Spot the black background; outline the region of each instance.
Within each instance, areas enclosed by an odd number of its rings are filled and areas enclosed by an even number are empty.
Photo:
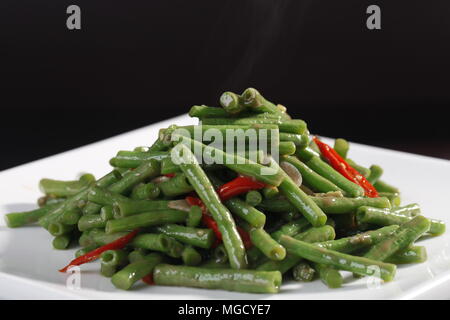
[[[0,141],[2,146],[0,170],[79,146],[186,112],[192,104],[217,105],[220,94],[227,90],[239,92],[250,86],[258,88],[268,99],[287,106],[291,115],[306,120],[312,132],[324,135],[344,137],[354,141],[450,159],[450,132],[447,115],[450,105],[449,79],[450,63],[450,4],[449,0],[417,1],[316,0],[186,1],[169,0],[103,1],[3,0],[0,5],[1,101]],[[82,13],[82,30],[72,32],[66,28],[66,7],[71,4],[80,5]],[[371,3],[381,6],[382,30],[367,30],[366,25],[366,9]]]

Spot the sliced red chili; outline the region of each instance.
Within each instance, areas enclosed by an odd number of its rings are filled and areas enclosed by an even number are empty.
[[[108,244],[104,245],[85,254],[71,261],[68,265],[58,271],[62,272],[66,272],[70,267],[74,266],[78,266],[91,261],[98,259],[102,253],[108,250],[116,250],[124,248],[136,235],[140,231],[137,229],[128,234]]]
[[[171,178],[175,177],[176,174],[174,173],[168,173],[163,175],[166,177]]]
[[[142,281],[145,283],[149,285],[153,285],[155,284],[153,280],[153,274],[151,273],[142,278]]]
[[[364,176],[351,166],[332,148],[323,142],[318,139],[317,137],[313,137],[314,142],[316,143],[320,150],[323,157],[327,159],[331,166],[349,180],[361,186],[364,190],[366,196],[371,197],[379,197],[377,190],[373,186]]]
[[[252,190],[256,190],[264,188],[267,185],[254,179],[250,177],[243,176],[239,176],[231,181],[222,185],[218,190],[218,194],[220,199],[224,201],[236,196],[247,192]]]

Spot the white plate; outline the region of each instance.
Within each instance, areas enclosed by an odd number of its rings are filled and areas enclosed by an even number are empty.
[[[0,218],[0,299],[71,299],[75,298],[100,299],[281,299],[406,299],[415,298],[450,299],[450,256],[449,233],[442,236],[421,241],[419,245],[425,245],[428,252],[428,261],[419,265],[400,266],[394,282],[379,285],[364,278],[355,281],[347,272],[345,285],[339,289],[328,289],[319,281],[305,284],[289,283],[283,285],[280,293],[276,295],[257,295],[175,287],[164,287],[140,285],[132,291],[127,292],[116,290],[108,279],[100,276],[98,262],[82,266],[81,281],[81,289],[66,288],[67,276],[56,271],[73,258],[74,250],[60,251],[52,250],[51,237],[43,228],[33,226],[16,229],[8,229]],[[72,179],[81,172],[89,171],[100,177],[109,171],[108,160],[119,150],[130,150],[136,146],[149,145],[156,137],[159,129],[174,123],[182,125],[192,124],[196,121],[184,115],[77,149],[1,172],[0,177],[0,216],[8,212],[27,210],[35,207],[36,200],[40,195],[37,185],[40,178],[45,177],[61,179]],[[450,171],[450,161],[443,160],[361,145],[353,143],[351,149],[351,157],[366,166],[375,163],[381,165],[386,170],[382,178],[401,188],[404,203],[419,202],[425,216],[444,220],[449,225]]]

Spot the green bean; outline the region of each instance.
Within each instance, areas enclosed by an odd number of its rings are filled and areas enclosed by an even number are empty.
[[[245,201],[248,205],[253,206],[257,206],[262,200],[262,195],[256,190],[252,190],[248,192],[247,192],[245,196]]]
[[[385,260],[385,262],[396,264],[401,264],[420,263],[425,262],[427,259],[427,252],[425,247],[421,246],[410,246],[410,247],[404,250],[397,251],[396,253]]]
[[[57,236],[53,239],[52,243],[53,247],[54,248],[58,250],[63,250],[67,248],[71,242],[72,236],[71,234],[64,234]]]
[[[248,108],[257,112],[265,112],[271,114],[275,114],[285,119],[291,119],[288,115],[280,110],[275,104],[269,101],[262,96],[259,91],[253,88],[247,88],[242,94],[242,98],[241,98],[243,106]]]
[[[183,245],[173,238],[168,236],[164,234],[152,234],[149,233],[137,235],[132,241],[131,246],[138,248],[150,250],[159,251],[164,253],[172,257],[177,258],[181,257],[184,247]]]
[[[272,199],[278,196],[279,194],[279,190],[277,187],[271,186],[267,186],[262,189],[262,193],[265,199]]]
[[[257,206],[260,210],[272,212],[275,213],[279,213],[297,211],[296,207],[286,199],[278,198],[280,199],[276,199],[264,200]]]
[[[91,242],[87,245],[96,244],[102,246],[110,243],[128,234],[128,232],[117,232],[113,234],[108,234],[104,231],[100,229],[92,229],[88,231],[87,232],[87,236],[89,237],[90,241]]]
[[[384,208],[389,209],[391,206],[389,200],[381,197],[375,198],[360,197],[356,198],[334,197],[310,197],[325,213],[330,214],[345,214],[353,212],[356,212],[357,209],[362,206],[368,206],[385,209]]]
[[[417,203],[413,203],[413,204],[406,205],[401,207],[398,207],[391,209],[391,212],[398,214],[407,216],[414,217],[421,214],[421,210],[419,205]]]
[[[383,192],[396,193],[400,193],[399,189],[393,186],[392,186],[385,182],[381,180],[378,180],[374,185],[374,186],[378,192]]]
[[[74,226],[72,225],[66,225],[59,222],[53,222],[49,224],[48,229],[49,233],[55,237],[70,233],[71,232],[74,230]]]
[[[47,205],[59,204],[67,200],[65,199],[67,198],[56,198],[52,196],[47,195],[39,198],[38,199],[37,203],[39,207],[40,208],[41,208]]]
[[[147,152],[153,152],[162,151],[166,151],[167,149],[167,145],[162,141],[158,138],[148,149]]]
[[[163,262],[164,260],[163,256],[157,253],[151,253],[142,260],[137,261],[128,265],[121,270],[116,273],[112,276],[111,281],[115,287],[119,289],[126,290],[130,289],[133,285],[133,284],[147,275],[152,273],[155,266]]]
[[[352,253],[361,249],[368,247],[377,243],[383,239],[390,235],[398,229],[398,225],[393,225],[385,227],[379,229],[365,232],[353,236],[337,239],[339,240],[331,240],[323,242],[317,243],[318,246],[331,250],[338,251],[344,253]]]
[[[200,207],[194,205],[193,207],[192,205],[189,211],[187,220],[186,225],[189,227],[196,227],[200,224],[202,217],[202,211]]]
[[[49,179],[41,179],[39,183],[39,188],[44,194],[51,195],[55,197],[67,197],[72,196],[78,193],[85,187],[91,185],[95,182],[95,177],[90,174],[84,174],[79,180],[69,181],[65,181]]]
[[[114,193],[122,194],[132,190],[132,188],[139,183],[140,183],[147,179],[150,179],[157,176],[160,172],[160,164],[156,159],[152,159],[144,162],[137,167],[135,169],[124,174],[122,179],[111,185],[108,190]]]
[[[169,223],[180,223],[185,222],[187,217],[187,213],[183,211],[172,209],[168,209],[164,210],[160,210],[152,212],[146,212],[118,219],[112,220],[107,221],[105,228],[106,233],[109,234],[115,233],[121,231],[133,230],[137,228],[154,226]]]
[[[291,141],[281,141],[279,144],[279,154],[283,156],[290,155],[294,154],[296,150],[296,145]]]
[[[355,169],[361,174],[365,177],[367,178],[370,176],[371,172],[372,171],[368,168],[362,166],[358,164],[352,160],[348,158],[347,157],[346,161],[349,165]]]
[[[212,229],[199,228],[195,228],[183,226],[175,224],[167,224],[162,226],[156,227],[157,231],[173,238],[181,242],[189,245],[206,249],[209,249],[216,240],[214,233]]]
[[[396,269],[395,265],[368,259],[363,257],[353,256],[322,248],[312,244],[283,235],[280,239],[280,243],[286,248],[288,252],[316,263],[323,264],[362,275],[375,276],[379,277],[385,281],[390,281],[394,278]],[[374,267],[378,268],[379,272],[375,272]]]
[[[128,254],[128,259],[130,263],[133,263],[141,260],[144,259],[145,256],[148,255],[148,250],[140,248],[136,248]]]
[[[378,193],[379,197],[384,197],[388,198],[391,204],[391,207],[399,207],[401,204],[401,198],[399,193],[394,193],[380,192]]]
[[[156,285],[195,287],[209,289],[220,289],[232,291],[255,293],[278,293],[282,281],[280,272],[265,272],[250,270],[240,270],[208,268],[184,266],[178,266],[165,264],[161,264],[156,266],[153,272],[153,278]]]
[[[125,199],[122,201],[116,201],[113,205],[113,209],[115,217],[119,218],[121,217],[125,217],[145,212],[151,212],[163,210],[168,210],[170,201],[168,200],[133,200]]]
[[[84,231],[86,232],[82,232],[78,240],[79,245],[83,247],[88,247],[96,245],[96,244],[93,240],[91,236],[90,238],[89,231]]]
[[[228,113],[233,115],[238,114],[246,110],[246,106],[244,105],[242,100],[240,96],[239,95],[232,92],[225,92],[221,95],[220,99],[220,103],[224,110]]]
[[[105,222],[109,220],[114,219],[114,217],[113,206],[111,205],[105,205],[107,206],[103,206],[100,211],[101,220]]]
[[[204,159],[208,161],[219,158],[226,167],[241,174],[253,177],[257,180],[273,186],[278,186],[281,182],[283,178],[283,173],[279,170],[272,170],[262,165],[247,159],[234,154],[228,154],[219,149],[208,146],[201,143],[185,137],[175,136],[183,140],[183,144],[187,143],[195,150],[202,150]],[[213,159],[209,158],[211,154],[215,154]]]
[[[143,183],[136,185],[133,189],[130,195],[130,198],[136,200],[152,200],[157,198],[160,194],[160,190],[158,186],[154,183]]]
[[[367,223],[384,226],[395,224],[400,225],[410,221],[415,218],[393,212],[387,209],[382,209],[364,206],[358,209],[357,214],[357,219],[358,223]],[[444,222],[439,220],[432,219],[428,219],[431,225],[428,232],[432,235],[439,235],[445,232],[446,226]]]
[[[229,257],[231,268],[238,269],[246,268],[247,264],[247,260],[243,243],[241,238],[237,230],[233,217],[229,211],[221,202],[211,183],[206,175],[199,165],[191,151],[185,145],[179,145],[185,157],[188,161],[180,163],[180,167],[199,196],[210,212],[214,220],[215,220],[222,235],[222,239]]]
[[[286,141],[290,141],[294,143],[296,147],[300,148],[304,148],[308,146],[309,142],[309,135],[304,133],[305,134],[295,134],[283,132],[279,132],[279,138],[281,142]]]
[[[158,184],[159,189],[160,189],[164,196],[169,197],[174,197],[182,195],[189,193],[194,190],[192,186],[189,182],[185,174],[180,173],[175,176],[164,181]]]
[[[266,218],[265,214],[255,208],[244,201],[238,198],[233,198],[226,201],[225,202],[226,207],[234,214],[247,222],[254,227],[259,228],[263,227],[265,224]]]
[[[174,164],[170,156],[161,160],[161,174],[164,175],[169,174],[182,172],[178,165]]]
[[[86,247],[78,249],[75,253],[75,257],[77,258],[86,254],[98,248],[99,246],[95,244],[93,244]]]
[[[346,160],[349,149],[349,144],[347,140],[341,138],[337,138],[334,143],[334,147],[333,147],[338,154],[344,159]]]
[[[219,261],[217,261],[213,259],[210,259],[200,264],[200,267],[205,268],[224,269],[229,269],[230,267],[228,263],[227,262],[223,263]]]
[[[246,118],[241,118],[237,119],[233,118],[206,118],[202,120],[202,125],[210,125],[214,126],[221,125],[251,125],[260,124],[264,125],[269,124],[273,124],[278,125],[280,132],[292,133],[297,134],[302,134],[306,132],[307,128],[306,123],[302,120],[287,120],[272,118],[250,117]]]
[[[296,220],[287,223],[282,226],[276,231],[272,233],[271,232],[271,237],[277,241],[279,241],[280,236],[283,234],[291,236],[295,236],[301,232],[306,230],[304,229],[310,226],[310,225],[308,221],[304,218],[303,217]]]
[[[259,249],[265,256],[272,260],[283,260],[286,255],[286,251],[284,247],[283,247],[268,234],[264,229],[260,228],[255,228],[251,227],[249,231],[250,238],[253,245]]]
[[[194,248],[190,246],[186,246],[183,251],[182,254],[182,260],[185,265],[191,266],[195,266],[200,264],[202,260],[202,257],[200,253]]]
[[[105,265],[106,264],[101,264],[100,267],[100,273],[102,276],[110,278],[111,277],[117,272],[117,267],[113,266]]]
[[[145,162],[152,160],[156,160],[160,161],[164,159],[169,158],[170,156],[169,152],[163,151],[146,152],[132,151],[119,151],[115,157],[111,158],[109,162],[111,166],[122,168],[135,168],[141,165]]]
[[[104,228],[106,224],[106,220],[103,219],[100,214],[96,214],[94,215],[85,215],[80,218],[78,222],[78,228],[80,231],[84,231],[95,228]]]
[[[40,208],[29,211],[23,212],[9,213],[4,216],[6,224],[9,228],[15,228],[19,227],[36,222],[42,217],[43,217],[50,212],[62,204],[47,204]]]
[[[303,182],[315,191],[322,192],[343,191],[333,183],[320,175],[311,169],[297,158],[293,156],[288,156],[283,158],[283,160],[291,164],[299,171],[302,176]]]
[[[306,262],[301,262],[292,268],[292,273],[294,280],[302,282],[309,282],[313,280],[315,275],[315,270]]]
[[[128,201],[128,198],[119,194],[112,192],[108,190],[96,187],[92,187],[88,194],[88,200],[102,206],[108,205],[112,205],[116,202],[121,201]]]
[[[309,148],[297,150],[296,154],[298,158],[302,161],[311,169],[323,177],[327,179],[333,183],[338,187],[344,191],[351,197],[358,197],[364,195],[364,190],[358,185],[352,182],[347,179],[325,162]]]
[[[386,238],[374,245],[364,256],[366,258],[381,261],[383,261],[393,255],[394,253],[407,247],[430,229],[430,221],[426,218],[422,216],[416,216],[409,221],[403,224],[392,234]]]
[[[343,278],[339,271],[334,268],[327,265],[322,264],[318,263],[314,263],[314,268],[322,281],[325,284],[330,288],[339,288],[341,287],[343,282]]]
[[[383,170],[380,166],[376,165],[372,165],[370,168],[370,174],[367,178],[367,179],[372,185],[376,183],[382,175],[383,174]]]
[[[225,110],[221,108],[214,107],[210,107],[203,105],[196,105],[192,106],[189,112],[189,116],[192,117],[197,117],[201,119],[206,118],[227,117],[231,115]]]
[[[122,250],[107,250],[102,253],[100,257],[101,259],[101,264],[112,267],[120,267],[126,265],[128,262],[128,255],[126,251]]]
[[[334,239],[335,237],[335,233],[333,228],[327,225],[321,227],[315,228],[311,228],[304,232],[300,233],[295,236],[295,239],[301,240],[307,242],[321,242]],[[299,263],[301,262],[302,258],[292,254],[288,252],[284,260],[278,261],[271,260],[261,263],[257,268],[257,270],[268,271],[279,271],[283,274]],[[286,234],[281,234],[279,238],[280,239]]]

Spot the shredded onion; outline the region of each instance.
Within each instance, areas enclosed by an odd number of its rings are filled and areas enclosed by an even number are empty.
[[[177,200],[169,201],[168,206],[169,208],[178,210],[183,211],[189,212],[190,210],[190,206],[187,202],[186,200],[180,199],[182,200]]]
[[[297,186],[301,186],[302,182],[302,176],[296,167],[291,164],[291,163],[284,161],[283,160],[280,164],[280,166],[286,173],[294,182]]]

